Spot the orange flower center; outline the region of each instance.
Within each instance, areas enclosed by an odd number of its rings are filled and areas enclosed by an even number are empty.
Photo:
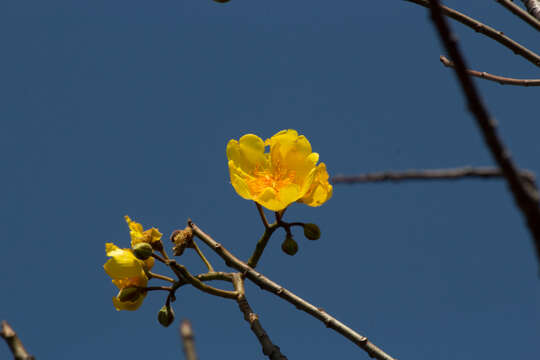
[[[273,169],[261,169],[258,167],[252,172],[252,179],[248,180],[247,183],[249,189],[252,194],[260,194],[267,188],[272,188],[274,191],[279,192],[281,188],[293,183],[295,178],[295,171],[282,168],[278,163]]]

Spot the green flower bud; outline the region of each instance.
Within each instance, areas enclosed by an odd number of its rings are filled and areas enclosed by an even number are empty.
[[[132,247],[133,253],[137,258],[141,260],[145,260],[149,258],[152,254],[153,250],[151,245],[145,242],[141,242],[136,244]]]
[[[298,245],[294,239],[289,235],[288,234],[285,240],[282,244],[281,247],[284,253],[285,253],[292,256],[296,254],[298,250]]]
[[[174,320],[174,312],[172,308],[168,306],[164,305],[159,311],[158,314],[158,320],[161,325],[165,327],[168,327]]]
[[[121,289],[117,297],[121,302],[125,302],[128,301],[133,302],[137,300],[141,294],[141,289],[137,287],[127,287],[122,289]]]
[[[305,224],[304,225],[304,235],[307,239],[312,240],[317,240],[321,237],[321,232],[319,228],[316,224],[311,223],[307,223]]]

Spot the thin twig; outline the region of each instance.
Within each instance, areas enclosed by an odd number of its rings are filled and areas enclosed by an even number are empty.
[[[237,295],[236,291],[231,291],[219,289],[205,284],[200,280],[196,277],[190,274],[188,270],[182,265],[178,264],[175,260],[169,260],[169,265],[178,277],[202,291],[216,296],[232,299],[236,299]]]
[[[533,86],[540,86],[540,79],[523,79],[509,78],[490,74],[485,72],[481,72],[474,70],[467,69],[467,72],[469,75],[500,83],[502,85],[509,85],[526,86],[524,87]],[[446,57],[441,55],[440,60],[445,66],[450,68],[454,67],[454,63]]]
[[[5,340],[11,351],[14,357],[14,360],[35,360],[35,358],[26,351],[21,341],[15,332],[11,327],[6,321],[1,321],[0,336]]]
[[[408,170],[397,172],[390,171],[384,172],[368,173],[350,176],[340,175],[335,176],[330,180],[334,184],[346,184],[365,183],[393,181],[391,182],[417,180],[457,180],[471,178],[476,178],[491,179],[504,178],[504,175],[499,168],[485,167],[463,167],[461,168],[439,169]],[[520,171],[520,176],[526,181],[532,184],[536,181],[533,173],[527,170]]]
[[[183,347],[184,352],[187,360],[198,360],[197,354],[195,348],[194,337],[191,325],[189,320],[182,320],[180,327],[180,331]]]
[[[159,274],[153,273],[149,271],[147,271],[147,274],[149,278],[154,278],[159,279],[173,283],[175,283],[175,280],[169,277]]]
[[[264,213],[264,211],[262,207],[259,203],[255,202],[254,202],[255,204],[264,226],[265,226],[266,230],[270,226],[266,217]]]
[[[247,263],[250,267],[255,268],[257,265],[259,260],[262,255],[265,248],[269,240],[273,233],[279,226],[276,222],[266,227],[263,234],[257,243],[253,253],[252,254]]]
[[[249,323],[252,331],[259,341],[262,347],[263,354],[272,360],[287,360],[287,357],[282,354],[279,347],[273,343],[260,323],[258,316],[253,311],[246,299],[243,280],[240,273],[235,273],[233,276],[233,284],[238,294],[237,299],[238,306],[244,315],[244,319]]]
[[[465,25],[470,27],[476,31],[481,33],[498,42],[513,51],[514,53],[523,57],[540,68],[540,56],[529,49],[520,44],[503,34],[503,32],[499,31],[476,20],[446,6],[442,6],[442,10],[443,14]],[[428,8],[430,7],[430,0],[405,0]]]
[[[508,151],[497,133],[495,121],[491,118],[480,97],[473,82],[466,72],[467,67],[456,40],[452,34],[446,20],[443,16],[443,9],[438,0],[431,0],[431,17],[443,43],[446,50],[455,63],[455,69],[462,89],[467,101],[469,109],[474,116],[483,136],[485,142],[491,153],[504,175],[507,181],[515,201],[525,217],[530,231],[533,236],[538,258],[540,261],[540,209],[538,205],[538,193],[536,188],[523,181],[517,168],[514,164]]]
[[[318,308],[262,275],[237,258],[222,246],[205,233],[189,219],[188,224],[193,230],[195,235],[208,245],[212,249],[224,260],[227,265],[236,269],[264,290],[268,291],[278,296],[324,323],[327,327],[334,330],[354,343],[367,352],[370,356],[380,360],[396,360],[371,342],[364,336],[358,333],[331,316],[322,309]]]
[[[526,7],[528,12],[534,17],[539,20],[540,20],[540,1],[538,0],[522,0]]]
[[[494,0],[496,1],[514,14],[533,27],[540,32],[540,21],[519,6],[513,3],[513,1],[507,0]]]
[[[190,242],[192,243],[193,247],[201,259],[205,264],[206,265],[209,272],[214,272],[214,270],[211,264],[206,258],[198,246],[195,241]]]

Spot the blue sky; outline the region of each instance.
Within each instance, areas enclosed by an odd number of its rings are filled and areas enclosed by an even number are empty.
[[[128,248],[129,234],[123,216],[127,214],[147,227],[156,226],[167,236],[190,218],[240,258],[247,259],[263,229],[253,204],[237,196],[230,184],[224,149],[228,140],[252,132],[264,138],[289,127],[306,135],[332,175],[388,170],[494,165],[451,73],[438,62],[442,51],[425,9],[404,1],[377,2],[300,0],[264,2],[233,0],[225,5],[208,1],[4,1],[0,5],[0,62],[1,200],[3,284],[0,299],[0,319],[9,320],[31,353],[41,359],[148,358],[182,358],[176,322],[167,330],[158,324],[155,317],[164,300],[159,294],[150,294],[137,312],[117,312],[110,301],[116,290],[103,270],[105,241]],[[319,209],[296,204],[287,211],[286,220],[318,223],[323,234],[319,242],[308,241],[295,232],[300,249],[294,258],[281,253],[282,231],[275,233],[259,265],[260,272],[335,316],[397,358],[494,359],[529,357],[538,352],[540,290],[537,260],[523,220],[502,181],[469,181],[336,185],[333,198]],[[206,295],[184,286],[174,304],[178,319],[191,319],[200,358],[263,358],[260,347],[234,302]],[[248,284],[247,297],[271,337],[289,358],[369,358],[363,351],[282,300]],[[539,90],[476,81],[517,164],[540,174],[539,121],[535,113]],[[452,21],[471,68],[504,76],[538,78],[538,69],[509,50]],[[538,35],[495,2],[454,1],[445,3],[495,27],[534,50]],[[180,259],[194,274],[205,270],[193,254]],[[222,260],[205,249],[216,269],[227,270]],[[0,345],[0,358],[9,358],[8,346]]]

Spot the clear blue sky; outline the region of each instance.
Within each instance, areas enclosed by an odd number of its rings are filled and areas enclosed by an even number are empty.
[[[8,320],[37,359],[182,358],[176,323],[164,330],[155,319],[164,299],[152,293],[137,312],[117,312],[110,301],[116,290],[103,270],[105,241],[128,247],[130,238],[123,217],[126,213],[146,226],[156,226],[167,236],[190,218],[241,258],[247,259],[263,229],[253,205],[237,196],[229,182],[225,151],[227,141],[252,131],[265,139],[282,129],[293,128],[306,135],[332,175],[415,168],[437,168],[493,164],[471,116],[467,112],[452,73],[438,62],[442,51],[425,9],[404,1],[232,1],[224,6],[208,0],[123,1],[5,0],[0,3],[0,156],[2,165],[0,218],[2,223],[0,318]],[[333,199],[319,209],[296,204],[285,214],[288,221],[317,222],[323,231],[322,240],[309,242],[296,233],[301,251],[293,258],[280,251],[282,232],[275,234],[260,263],[260,272],[322,308],[400,359],[489,359],[532,358],[538,355],[540,285],[531,239],[503,181],[470,180],[451,183],[445,182],[336,186]],[[249,284],[246,293],[267,332],[290,359],[368,358],[365,352],[284,301]],[[260,347],[234,302],[214,298],[184,286],[174,306],[178,317],[192,320],[200,359],[263,359]],[[520,88],[476,81],[518,164],[540,174],[538,88]],[[505,76],[539,78],[538,68],[490,40],[452,21],[471,67]],[[447,2],[537,50],[538,34],[494,2],[453,1]],[[192,254],[181,259],[193,273],[204,270]],[[223,261],[211,254],[214,266],[225,271]],[[8,347],[1,343],[0,359],[9,358]]]

